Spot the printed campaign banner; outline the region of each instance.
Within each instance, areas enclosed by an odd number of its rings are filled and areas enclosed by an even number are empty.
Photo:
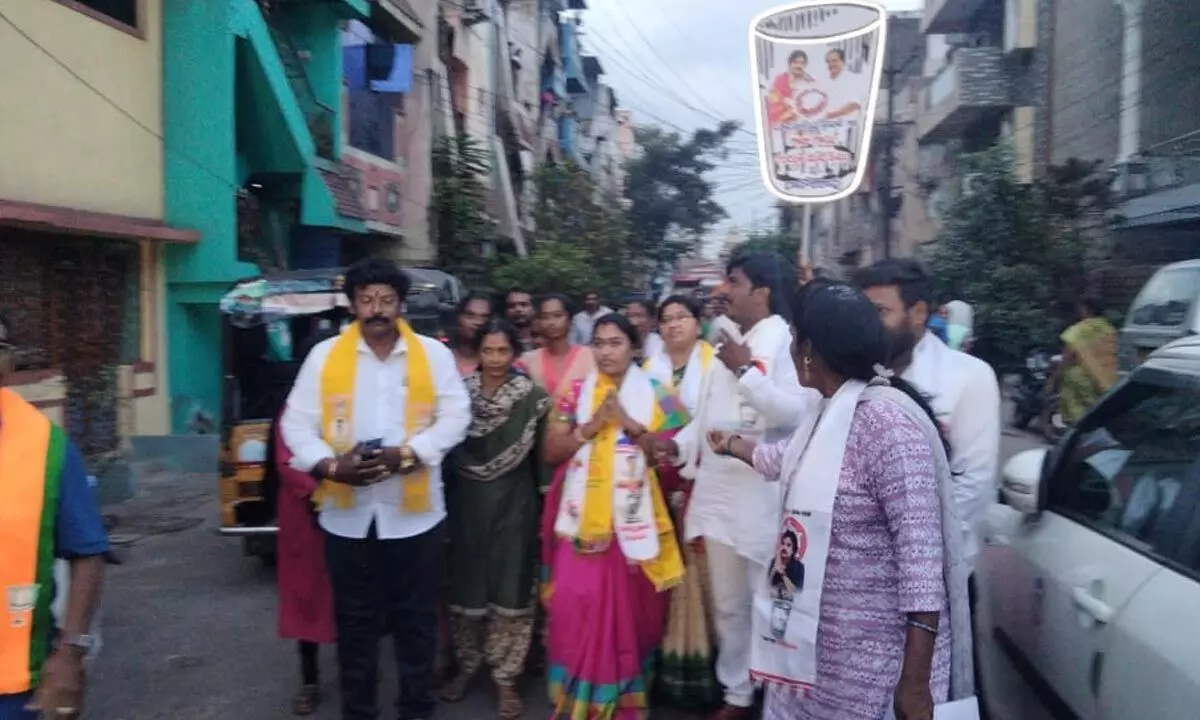
[[[887,13],[880,4],[859,0],[809,0],[775,8],[752,19],[750,33],[760,165],[767,188],[780,199],[795,203],[816,203],[840,200],[856,191],[868,169],[876,100],[882,75]]]

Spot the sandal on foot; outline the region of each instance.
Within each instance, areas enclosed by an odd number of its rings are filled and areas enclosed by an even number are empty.
[[[320,703],[320,694],[318,686],[314,685],[302,685],[294,697],[292,710],[294,715],[299,716],[307,716],[315,713]]]
[[[497,686],[498,698],[498,717],[502,720],[519,720],[523,713],[524,708],[522,699],[516,690],[515,686],[508,684],[501,684]]]
[[[462,701],[465,697],[467,690],[472,679],[470,675],[463,674],[459,674],[451,680],[443,685],[439,693],[440,698],[444,701],[450,703],[456,703]]]

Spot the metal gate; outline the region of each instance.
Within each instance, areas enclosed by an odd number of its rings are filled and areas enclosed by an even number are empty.
[[[67,402],[64,414],[66,430],[85,456],[116,450],[120,444],[117,366],[137,358],[122,358],[123,339],[131,332],[138,333],[136,295],[128,290],[138,283],[138,250],[133,243],[0,229],[0,307],[8,311],[21,350],[17,361],[20,369],[61,369],[67,383]]]

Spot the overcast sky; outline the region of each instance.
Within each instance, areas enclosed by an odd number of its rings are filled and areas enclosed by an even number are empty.
[[[715,175],[720,187],[718,199],[730,215],[712,234],[720,239],[732,225],[744,231],[774,228],[773,198],[762,183],[756,158],[748,36],[749,21],[758,13],[787,3],[779,0],[588,0],[589,10],[582,14],[585,52],[600,56],[609,84],[616,89],[620,105],[633,111],[636,123],[674,126],[683,131],[714,126],[719,118],[741,121],[745,132],[738,132],[731,144],[731,155]],[[910,10],[922,7],[922,0],[882,0],[892,10]]]

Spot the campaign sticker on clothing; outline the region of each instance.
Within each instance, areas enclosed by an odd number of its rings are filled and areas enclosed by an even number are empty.
[[[37,604],[40,588],[39,584],[27,584],[23,585],[13,585],[6,588],[6,595],[11,625],[15,627],[24,627],[30,622],[32,613]]]

